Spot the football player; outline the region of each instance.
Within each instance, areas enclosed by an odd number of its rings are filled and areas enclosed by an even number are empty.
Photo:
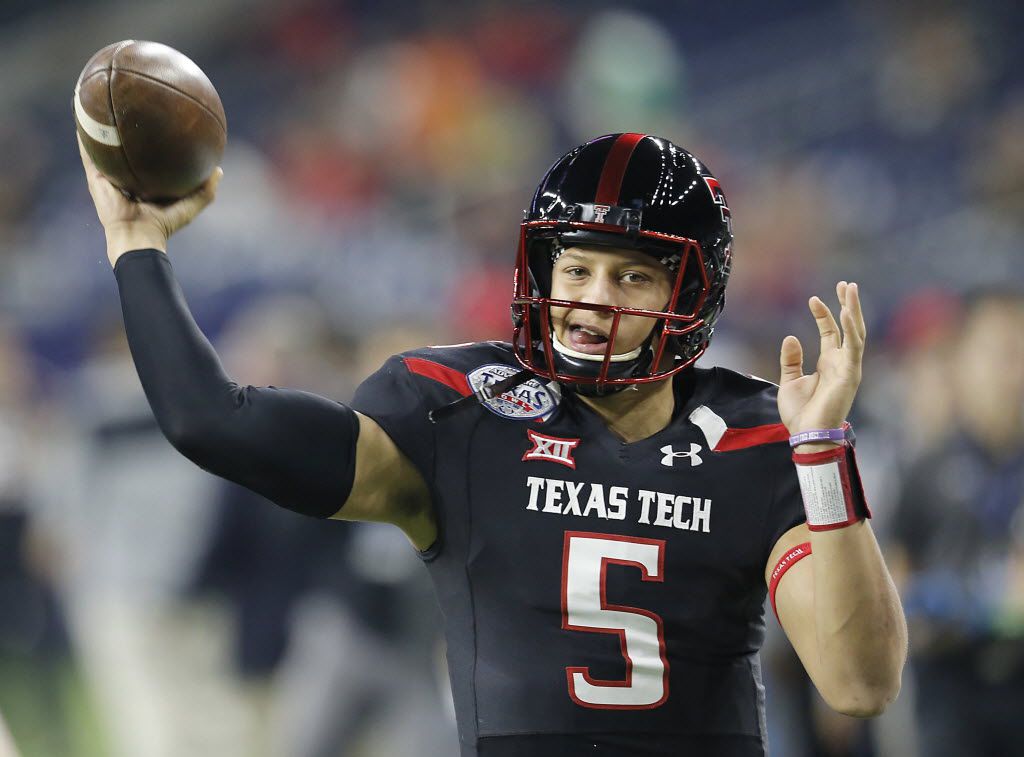
[[[166,253],[167,238],[213,200],[220,172],[193,195],[165,208],[130,202],[100,175],[83,152],[89,186],[106,233],[132,355],[155,416],[171,443],[195,463],[295,511],[315,516],[394,523],[403,530],[431,572],[445,617],[450,672],[463,755],[763,755],[767,749],[758,650],[764,638],[766,596],[823,698],[840,713],[875,716],[897,695],[906,652],[906,621],[873,534],[846,419],[860,381],[865,332],[857,284],[838,283],[839,323],[819,297],[808,303],[821,337],[817,369],[805,375],[801,345],[793,335],[782,340],[780,386],[721,368],[697,368],[724,306],[731,259],[731,214],[720,183],[695,156],[664,139],[630,132],[596,138],[561,157],[541,181],[522,225],[516,262],[512,341],[425,348],[394,356],[360,386],[351,406],[300,391],[240,385],[229,378],[189,312]]]

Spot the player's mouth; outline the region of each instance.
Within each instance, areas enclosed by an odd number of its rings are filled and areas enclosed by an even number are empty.
[[[568,348],[586,354],[603,355],[607,349],[608,335],[601,329],[591,326],[585,326],[581,324],[573,324],[568,327]]]

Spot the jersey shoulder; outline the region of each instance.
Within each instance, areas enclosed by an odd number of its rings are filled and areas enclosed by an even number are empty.
[[[474,385],[474,374],[489,367],[502,376],[513,375],[521,369],[516,361],[510,344],[495,341],[422,347],[401,353],[391,358],[408,374],[415,385],[424,395],[441,399],[472,394],[478,387]]]
[[[729,420],[740,426],[751,426],[781,423],[777,403],[778,385],[756,376],[741,373],[721,367],[712,368],[717,389],[707,405],[728,414]]]
[[[464,372],[468,372],[481,365],[491,363],[505,365],[518,370],[518,365],[510,343],[498,341],[484,341],[450,345],[428,346],[407,351],[397,356],[403,361],[426,361]]]
[[[519,374],[524,370],[517,360],[511,345],[507,342],[490,341],[467,344],[422,348],[396,356],[426,399],[436,404],[446,404],[479,391],[486,386],[496,384]],[[482,406],[492,414],[505,420],[544,422],[552,416],[561,403],[561,391],[557,384],[538,376],[534,376],[501,394],[482,401]]]
[[[731,451],[744,448],[788,442],[789,434],[780,417],[777,404],[778,385],[760,378],[720,367],[705,370],[705,379],[713,384],[713,389],[690,415],[690,420],[701,428],[710,446],[717,451]]]

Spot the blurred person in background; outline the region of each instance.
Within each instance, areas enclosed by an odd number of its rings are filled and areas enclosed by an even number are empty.
[[[763,698],[757,653],[763,637],[766,594],[815,683],[833,709],[859,716],[878,715],[896,696],[906,648],[902,611],[870,527],[845,420],[859,385],[865,330],[856,284],[838,283],[842,329],[820,298],[808,302],[822,341],[816,372],[804,375],[802,346],[794,336],[781,343],[782,387],[720,369],[694,370],[721,312],[731,264],[731,213],[719,183],[693,155],[663,139],[633,132],[601,136],[564,155],[544,176],[521,228],[513,341],[426,348],[394,356],[358,389],[352,408],[308,392],[234,383],[189,313],[166,258],[167,239],[214,199],[220,169],[195,193],[164,208],[125,199],[81,151],[88,184],[106,232],[134,361],[156,417],[172,445],[198,464],[304,515],[388,522],[400,527],[430,568],[446,616],[449,660],[463,755],[698,753],[764,755]],[[658,587],[624,586],[618,569],[607,583],[668,617],[605,602],[605,565],[610,562],[635,566]],[[642,490],[626,525],[628,487],[611,485],[616,480],[640,487],[698,483],[711,498],[658,493]],[[571,451],[582,443],[578,461],[598,482],[569,482],[524,474],[566,475],[552,465],[578,468]],[[577,644],[580,631],[616,635],[620,644]],[[687,452],[652,444],[687,439]],[[614,534],[570,531],[576,525],[616,530]],[[712,498],[719,503],[713,538],[710,526]],[[539,517],[538,491],[547,485],[543,517]],[[552,520],[551,514],[601,520]]]
[[[958,333],[962,317],[960,297],[953,290],[937,287],[927,287],[910,293],[899,304],[889,320],[887,339],[887,358],[879,370],[889,379],[886,395],[879,403],[879,414],[885,413],[890,420],[897,413],[900,422],[885,429],[894,436],[892,454],[898,457],[901,465],[917,462],[921,457],[944,444],[954,428],[956,414],[955,385],[950,379],[950,366],[955,365],[959,344]]]
[[[912,638],[912,668],[916,682],[918,733],[922,754],[932,757],[1001,757],[1024,754],[1024,549],[1024,291],[989,288],[969,296],[942,368],[952,397],[952,431],[917,460],[906,473],[899,505],[892,522],[894,573],[901,584]]]
[[[32,362],[21,333],[8,319],[0,317],[0,706],[16,740],[28,755],[96,754],[103,739],[87,729],[75,728],[89,719],[89,698],[69,642],[66,614],[58,591],[61,562],[57,539],[40,515],[41,507],[31,484],[32,472],[45,448],[41,443],[37,411],[40,407]],[[7,736],[5,724],[0,720],[0,754],[4,753]]]
[[[94,326],[84,363],[62,386],[63,405],[35,419],[45,430],[34,467],[30,488],[41,523],[59,555],[53,573],[67,617],[71,644],[96,705],[93,720],[78,727],[78,733],[102,732],[104,757],[171,757],[181,754],[187,743],[194,754],[252,755],[244,736],[255,731],[250,713],[243,705],[223,652],[229,632],[224,609],[192,600],[182,592],[193,572],[214,517],[212,506],[215,480],[169,451],[142,397],[129,388],[136,379],[120,324],[103,319]],[[219,712],[215,723],[202,716],[205,708]]]
[[[380,526],[334,521],[324,524],[275,507],[253,491],[218,478],[213,506],[217,516],[190,588],[197,596],[221,598],[231,614],[232,659],[257,736],[250,741],[251,756],[330,757],[415,754],[422,757],[448,757],[458,749],[447,702],[441,697],[436,652],[440,626],[425,571],[398,531]],[[301,386],[329,394],[351,394],[345,383],[368,359],[376,362],[379,349],[405,349],[420,342],[422,331],[381,328],[347,365],[330,363],[333,338],[325,312],[305,297],[268,294],[251,299],[231,320],[219,339],[226,366],[259,384]]]

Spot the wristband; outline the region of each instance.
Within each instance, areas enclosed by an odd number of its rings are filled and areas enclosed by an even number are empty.
[[[789,443],[791,447],[795,447],[801,444],[817,442],[827,442],[842,443],[845,439],[846,432],[845,428],[836,428],[834,429],[824,429],[808,430],[800,432],[789,437]]]
[[[845,420],[838,429],[816,429],[799,432],[789,437],[789,443],[792,448],[802,444],[818,442],[829,442],[840,444],[844,441],[855,443],[851,424]]]
[[[813,531],[822,531],[843,528],[863,519],[872,517],[865,498],[853,446],[844,442],[842,446],[832,450],[808,454],[794,453],[793,457],[802,493],[808,528]]]
[[[778,584],[785,573],[795,564],[812,553],[812,546],[810,542],[805,542],[792,548],[783,555],[777,563],[771,574],[768,590],[773,611],[778,619],[778,614],[775,597]]]

